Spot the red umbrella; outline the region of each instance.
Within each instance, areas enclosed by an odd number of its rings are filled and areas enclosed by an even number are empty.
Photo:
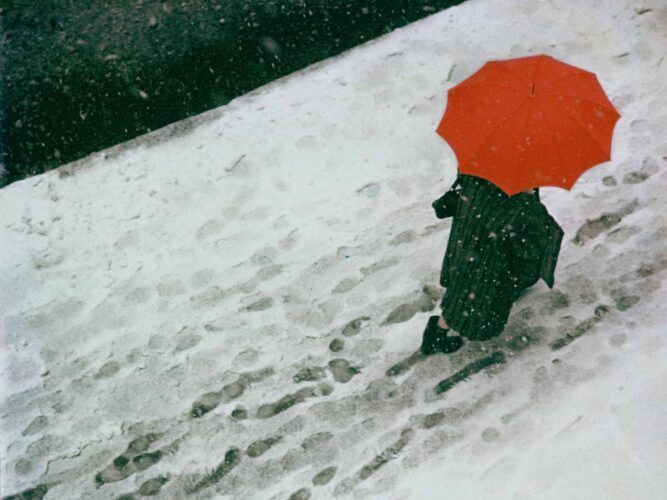
[[[614,127],[620,115],[606,96],[595,74],[557,60],[545,54],[512,59],[490,61],[467,79],[449,89],[446,110],[436,130],[450,145],[457,157],[459,173],[481,177],[495,184],[509,195],[540,186],[554,186],[570,189],[585,170],[610,159],[611,140]]]

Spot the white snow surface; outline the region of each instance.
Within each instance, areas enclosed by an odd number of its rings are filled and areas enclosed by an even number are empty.
[[[250,498],[515,499],[667,499],[667,334],[664,317],[667,232],[664,197],[667,187],[667,6],[663,0],[547,1],[470,0],[262,87],[222,107],[49,172],[13,184],[0,191],[0,266],[2,334],[1,487],[4,496],[45,485],[47,499],[108,498],[157,492],[159,498]],[[543,187],[541,199],[566,232],[552,291],[541,281],[517,301],[503,335],[487,342],[470,342],[451,356],[436,354],[393,376],[386,370],[417,350],[428,315],[437,314],[438,277],[451,223],[435,219],[430,203],[450,187],[456,172],[455,155],[434,131],[446,107],[446,91],[490,60],[544,53],[593,72],[622,116],[615,129],[611,160],[586,172],[571,191]],[[503,351],[507,362],[486,367],[437,396],[432,388],[440,381],[495,351]],[[333,339],[343,340],[342,351],[331,351]],[[193,418],[202,401],[210,411]]]

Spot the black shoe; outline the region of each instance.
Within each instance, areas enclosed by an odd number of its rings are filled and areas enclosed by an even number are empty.
[[[425,355],[433,354],[437,352],[450,353],[455,351],[461,348],[464,342],[460,336],[447,336],[448,329],[444,329],[438,326],[439,316],[431,316],[424,331],[422,343],[420,349],[421,353]]]

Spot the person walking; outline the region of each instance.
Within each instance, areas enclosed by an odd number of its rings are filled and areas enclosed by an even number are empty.
[[[586,170],[611,158],[611,140],[614,127],[621,116],[606,96],[595,74],[543,54],[510,59],[489,61],[469,77],[448,90],[447,107],[436,131],[451,147],[458,160],[458,178],[450,190],[432,204],[439,218],[452,217],[452,225],[439,282],[446,290],[440,304],[442,315],[430,317],[425,328],[420,349],[423,354],[454,352],[462,347],[465,339],[479,341],[501,335],[513,304],[526,289],[542,278],[550,288],[554,283],[554,272],[564,232],[539,200],[539,186],[550,186],[570,189]]]
[[[427,355],[437,352],[450,353],[462,348],[463,338],[480,341],[500,335],[507,321],[513,304],[525,290],[542,278],[550,288],[554,283],[554,273],[563,235],[563,231],[540,201],[538,188],[509,196],[489,181],[471,175],[460,175],[450,190],[432,204],[438,218],[453,218],[450,234],[440,276],[440,284],[447,289],[440,303],[442,315],[430,317],[424,332],[420,351]]]

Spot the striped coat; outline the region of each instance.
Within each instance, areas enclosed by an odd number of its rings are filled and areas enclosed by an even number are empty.
[[[563,231],[540,202],[538,193],[523,192],[510,197],[490,182],[474,176],[460,175],[460,185],[447,248],[443,261],[440,284],[447,289],[440,303],[446,323],[462,336],[471,340],[483,340],[500,335],[507,321],[513,304],[525,289],[534,284],[541,278],[552,288],[554,281],[554,273],[563,235]]]

